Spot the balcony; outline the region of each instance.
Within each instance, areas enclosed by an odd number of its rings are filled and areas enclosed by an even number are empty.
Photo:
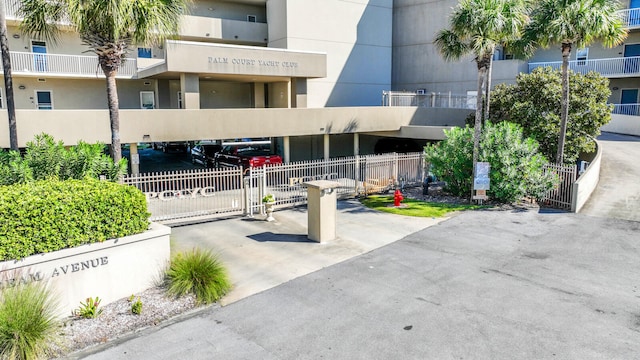
[[[15,75],[26,76],[37,76],[83,78],[89,78],[104,77],[103,72],[99,65],[97,56],[66,55],[58,54],[49,54],[22,52],[11,52],[12,73]],[[137,73],[136,59],[131,58],[125,60],[118,72],[117,78],[129,79],[134,78]]]
[[[406,106],[415,107],[438,108],[467,109],[476,110],[477,99],[477,95],[470,95],[446,93],[414,92],[383,91],[382,106]]]
[[[6,0],[5,2],[4,0],[5,12],[5,16],[7,20],[14,20],[18,19],[17,14],[19,6],[20,1],[18,0]]]
[[[612,113],[612,114],[625,115],[636,116],[640,116],[640,104],[613,104],[614,106]]]
[[[628,9],[622,10],[619,12],[621,13],[624,26],[630,29],[636,29],[640,28],[640,8],[636,8],[632,9]]]
[[[569,61],[569,68],[575,72],[584,74],[590,71],[595,71],[608,78],[614,78],[635,77],[640,76],[640,57],[619,57],[617,58],[600,59],[590,60],[579,60]],[[539,67],[551,67],[554,69],[560,69],[562,65],[561,61],[556,62],[543,62],[529,63],[529,72],[530,72]]]
[[[221,42],[252,45],[266,45],[268,37],[268,29],[267,24],[263,23],[216,18],[197,16],[183,15],[181,19],[181,27],[179,33],[182,39],[201,41],[205,39],[210,40],[216,40]]]

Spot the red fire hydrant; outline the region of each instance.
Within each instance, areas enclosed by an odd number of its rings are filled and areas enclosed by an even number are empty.
[[[394,205],[395,207],[399,207],[402,200],[404,199],[402,194],[399,189],[396,189],[394,195]]]

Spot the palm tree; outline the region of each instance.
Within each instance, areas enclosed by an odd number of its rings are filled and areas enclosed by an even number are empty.
[[[98,56],[98,62],[106,78],[107,92],[111,131],[111,155],[116,164],[121,158],[119,127],[119,104],[116,83],[117,72],[132,45],[159,45],[168,37],[178,33],[180,15],[186,12],[189,0],[21,0],[19,13],[23,18],[20,27],[23,32],[31,36],[36,36],[55,43],[61,30],[59,25],[71,26],[79,35],[83,43]]]
[[[450,28],[439,31],[436,35],[434,43],[441,55],[448,61],[456,61],[469,54],[474,57],[478,69],[477,88],[477,103],[474,127],[474,142],[473,159],[474,177],[479,150],[479,143],[484,109],[488,108],[488,100],[484,95],[485,87],[489,92],[490,82],[489,77],[493,55],[497,46],[514,40],[519,37],[528,20],[527,9],[523,0],[462,0],[454,10],[450,19]]]
[[[0,0],[0,44],[3,68],[5,88],[9,126],[10,148],[15,151],[19,150],[18,146],[17,127],[13,89],[10,53],[7,38],[7,32],[5,8],[5,0]]]
[[[532,21],[525,31],[526,37],[532,39],[538,46],[547,47],[553,44],[560,44],[562,53],[562,85],[561,120],[556,161],[560,164],[563,162],[564,145],[567,127],[569,92],[569,76],[568,69],[572,46],[583,48],[598,40],[602,42],[604,46],[612,47],[621,43],[628,36],[619,12],[620,4],[617,0],[542,0],[532,12]]]

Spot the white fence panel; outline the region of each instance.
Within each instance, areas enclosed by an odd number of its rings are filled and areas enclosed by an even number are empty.
[[[307,204],[307,192],[302,183],[317,180],[328,180],[340,183],[336,190],[339,198],[350,198],[360,195],[388,192],[398,188],[422,185],[424,177],[424,162],[422,153],[372,155],[271,165],[253,169],[244,177],[241,169],[217,169],[164,172],[126,176],[123,180],[124,184],[135,186],[146,195],[152,221],[163,222],[181,221],[185,222],[192,218],[198,219],[224,215],[247,214],[251,216],[264,213],[264,205],[261,199],[267,194],[274,194],[277,207],[290,207]],[[547,193],[545,197],[538,201],[543,205],[570,210],[572,202],[572,184],[577,180],[577,168],[573,165],[562,166],[550,164],[545,167],[545,171],[554,172],[561,180],[560,185]]]
[[[193,170],[174,172],[163,172],[126,176],[122,183],[134,186],[141,190],[146,196],[149,210],[151,214],[151,220],[160,222],[191,217],[200,217],[221,214],[237,214],[243,212],[243,178],[241,169],[221,170]]]
[[[594,71],[599,73],[604,76],[619,76],[623,77],[628,76],[637,76],[640,72],[640,57],[636,56],[634,57],[623,57],[602,59],[584,60],[577,60],[569,61],[569,69],[582,74],[586,74],[590,71]],[[561,68],[563,62],[538,62],[536,63],[529,63],[529,72],[530,72],[539,67],[550,67],[555,70]]]
[[[382,102],[382,106],[412,106],[432,108],[446,108],[469,109],[476,109],[477,95],[472,95],[445,93],[419,93],[409,92],[383,91]]]

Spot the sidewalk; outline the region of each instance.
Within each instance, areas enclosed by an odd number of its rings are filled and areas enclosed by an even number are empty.
[[[337,239],[321,244],[307,240],[307,214],[306,207],[274,211],[275,222],[264,222],[264,216],[258,215],[253,218],[236,218],[186,226],[172,228],[172,251],[188,250],[194,247],[213,249],[227,267],[234,285],[233,290],[221,300],[221,304],[226,305],[326,267],[368,252],[401,239],[408,235],[443,221],[448,218],[415,218],[382,213],[365,208],[357,200],[338,201],[337,226]]]

